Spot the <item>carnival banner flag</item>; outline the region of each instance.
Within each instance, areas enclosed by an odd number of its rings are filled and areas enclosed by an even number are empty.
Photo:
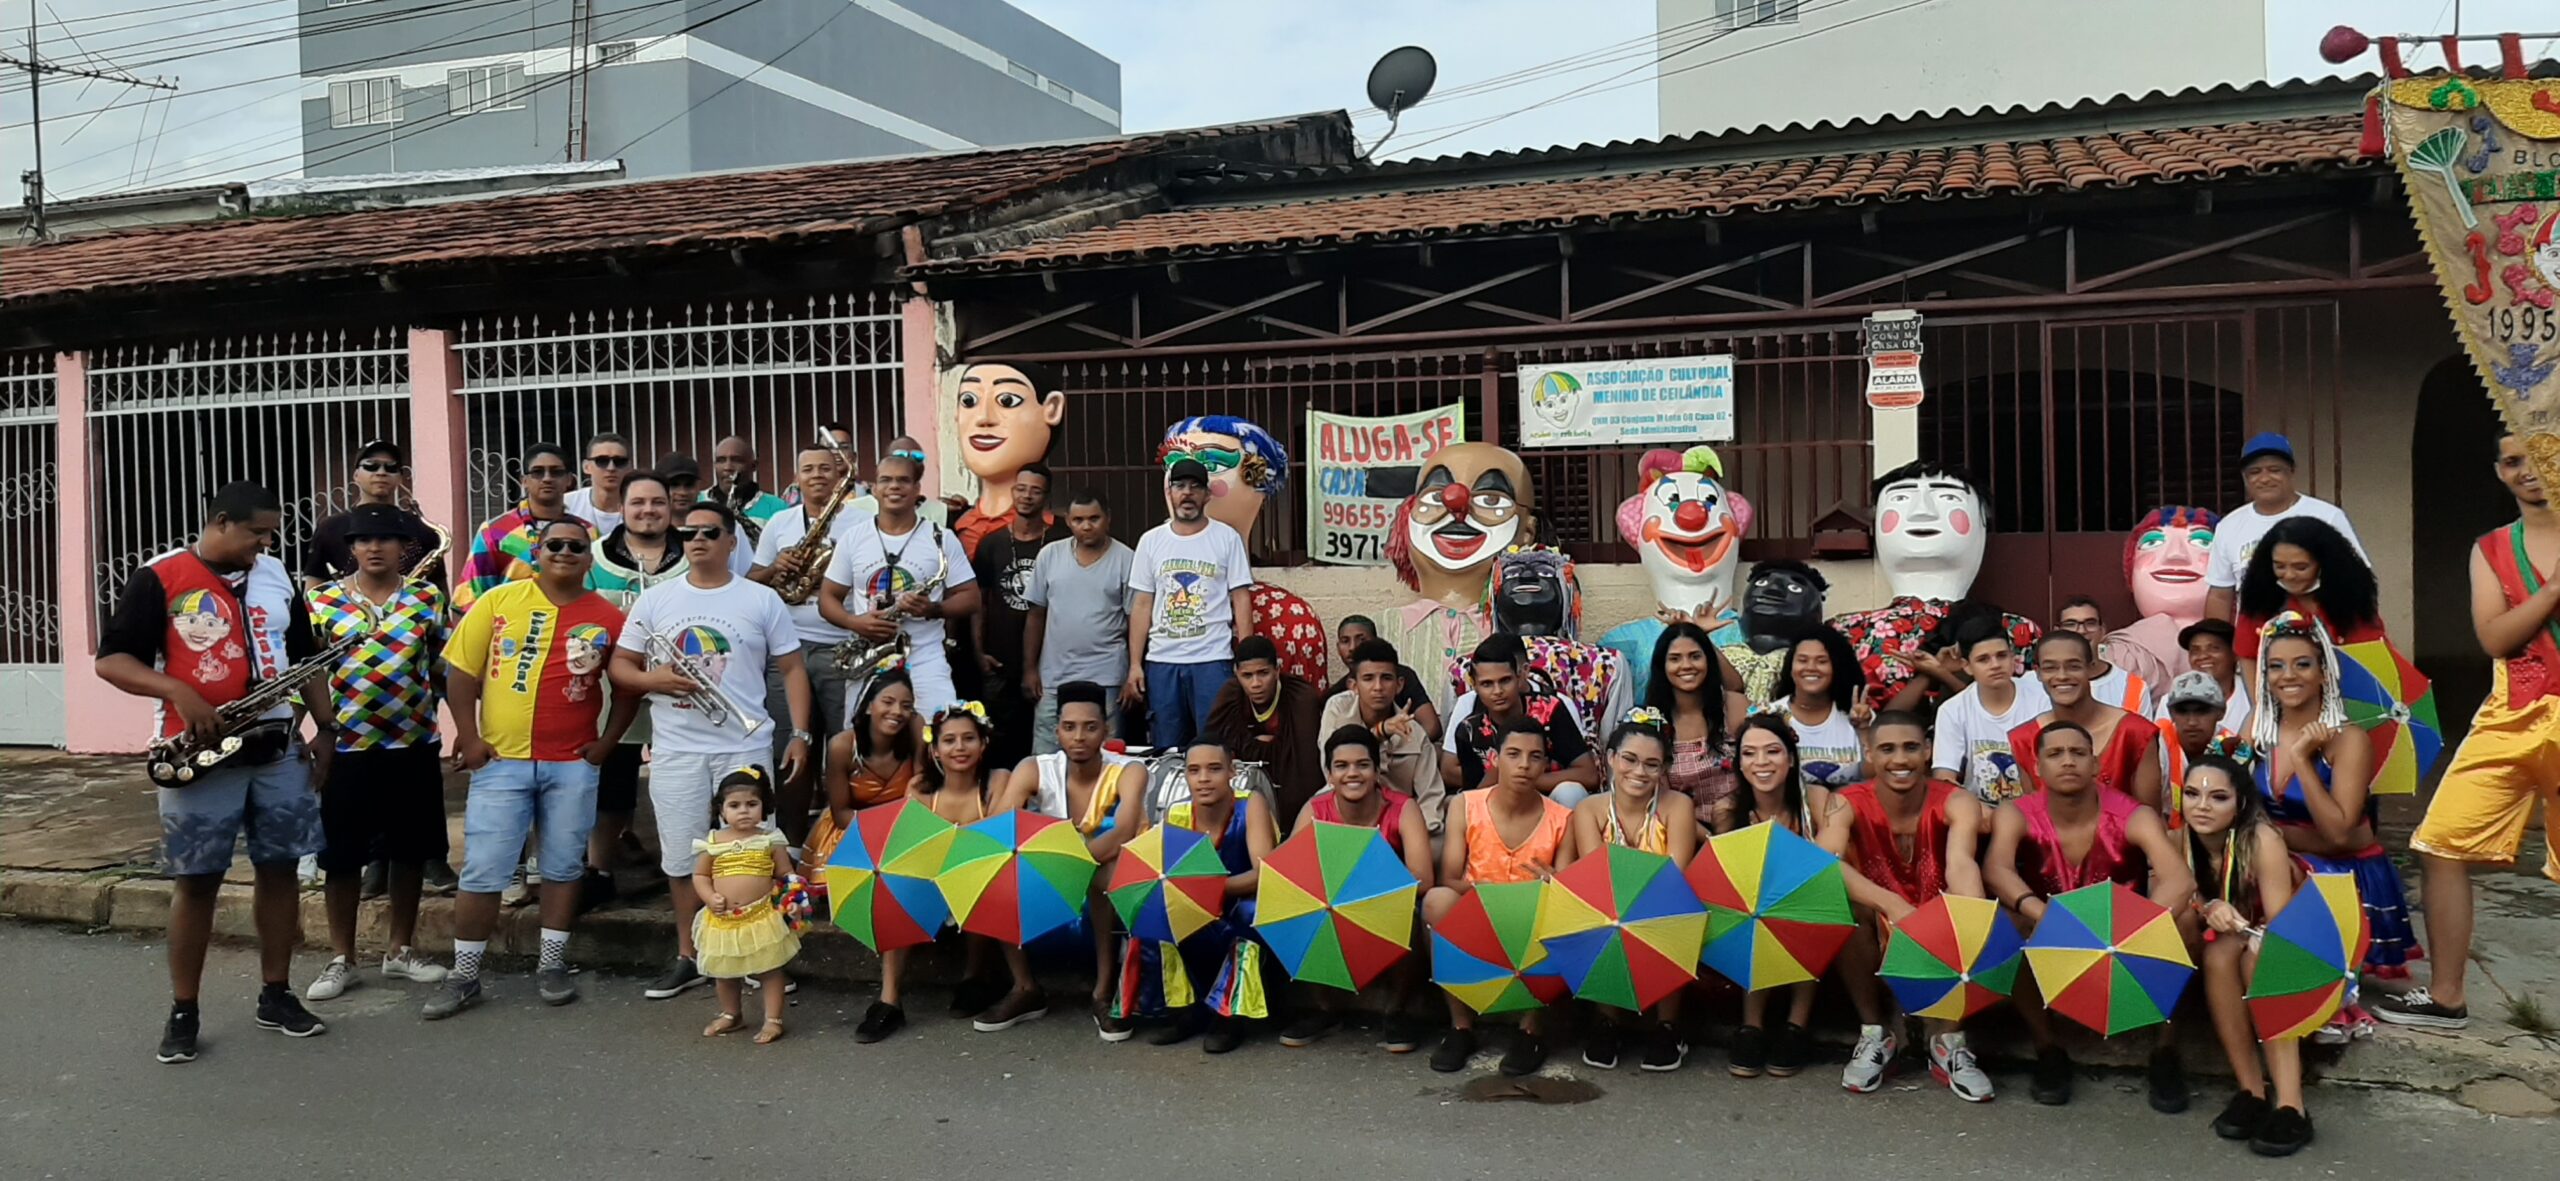
[[[1310,410],[1307,417],[1309,555],[1318,562],[1361,565],[1386,565],[1386,545],[1399,505],[1415,491],[1425,457],[1445,446],[1464,441],[1464,410],[1460,404],[1405,415],[1378,417],[1348,416]]]
[[[1683,446],[1701,441],[1722,441],[1734,438],[1735,363],[1731,355],[1702,356],[1520,367],[1518,375],[1518,408],[1521,448],[1584,446]]]

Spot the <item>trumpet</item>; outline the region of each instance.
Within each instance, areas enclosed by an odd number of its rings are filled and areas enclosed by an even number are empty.
[[[907,654],[910,644],[909,635],[902,626],[886,640],[867,646],[860,636],[850,636],[830,649],[830,657],[842,675],[851,676],[875,667],[893,654],[901,658]],[[929,597],[944,589],[948,572],[948,557],[944,550],[939,526],[935,526],[933,542],[937,555],[937,570],[933,577],[915,591]],[[874,597],[875,614],[894,624],[904,624],[904,615],[897,607],[895,597],[886,594]]]
[[[190,731],[153,741],[146,756],[146,776],[160,787],[182,787],[244,754],[261,754],[270,758],[282,755],[292,742],[292,720],[265,716],[288,703],[310,678],[330,671],[380,629],[379,611],[359,596],[351,596],[362,622],[307,660],[291,665],[276,676],[253,684],[245,695],[218,707],[218,729],[210,739],[199,739]]]
[[[673,636],[652,630],[645,632],[645,657],[652,666],[671,667],[698,686],[692,692],[670,695],[702,716],[716,726],[729,726],[734,721],[741,722],[741,736],[752,736],[765,725],[762,719],[748,718],[720,688],[718,677],[699,657],[682,652]]]

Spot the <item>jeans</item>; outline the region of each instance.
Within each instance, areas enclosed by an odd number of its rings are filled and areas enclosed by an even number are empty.
[[[828,655],[833,645],[802,641],[801,652],[813,699],[809,729],[812,736],[809,753],[812,760],[822,760],[830,738],[843,727],[848,708],[846,678]],[[783,675],[777,665],[767,667],[766,704],[768,715],[772,720],[771,763],[778,767],[791,736],[791,715]]]
[[[1233,677],[1233,660],[1192,663],[1171,663],[1148,660],[1143,664],[1151,722],[1150,743],[1159,748],[1182,748],[1204,731],[1206,722],[1219,690]]]
[[[1548,795],[1548,799],[1561,806],[1571,808],[1590,797],[1592,793],[1590,789],[1578,783],[1566,783],[1557,785]]]
[[[465,810],[465,863],[458,888],[464,893],[497,894],[511,884],[530,829],[538,833],[538,860],[544,882],[578,882],[584,873],[588,840],[595,821],[599,768],[580,759],[557,762],[495,759],[472,774]]]
[[[1045,688],[1033,721],[1033,751],[1035,755],[1053,753],[1061,749],[1057,739],[1059,704],[1055,687]],[[1120,711],[1120,691],[1116,684],[1104,687],[1106,728],[1106,740],[1114,735],[1107,723]]]

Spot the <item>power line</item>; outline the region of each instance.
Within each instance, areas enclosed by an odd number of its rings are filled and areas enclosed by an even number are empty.
[[[520,0],[439,0],[430,4],[378,12],[361,12],[341,18],[320,20],[288,30],[275,29],[251,34],[241,25],[210,31],[195,31],[118,44],[107,51],[122,55],[147,46],[166,45],[159,56],[146,57],[132,63],[138,67],[169,64],[218,54],[363,29],[384,27],[429,17],[454,17],[476,10],[520,7]],[[299,12],[247,22],[252,26],[284,21],[301,21]],[[323,73],[345,67],[322,67],[312,72]],[[471,27],[476,30],[498,22],[492,21]],[[192,42],[182,46],[170,46],[170,42]]]
[[[147,82],[122,70],[94,69],[53,65],[43,60],[40,43],[40,5],[30,0],[26,57],[23,61],[0,54],[0,63],[16,65],[26,73],[29,87],[34,167],[22,174],[27,214],[23,232],[32,240],[43,241],[51,236],[46,221],[43,151],[44,147],[41,83],[46,74],[121,82],[128,87],[145,87],[157,90],[175,90],[175,85],[155,80]]]

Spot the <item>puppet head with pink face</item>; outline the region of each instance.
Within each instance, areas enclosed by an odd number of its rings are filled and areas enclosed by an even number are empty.
[[[1966,598],[1982,563],[1987,541],[1987,517],[1981,497],[1970,479],[1955,467],[1924,460],[1905,464],[1883,474],[1874,482],[1876,554],[1894,596],[1951,602]]]
[[[1748,502],[1725,485],[1720,460],[1713,448],[1698,445],[1680,453],[1663,448],[1647,451],[1639,461],[1638,492],[1621,503],[1616,517],[1622,539],[1635,548],[1661,606],[1691,612],[1732,605],[1741,542],[1754,514]]]
[[[2124,569],[2137,609],[2142,616],[2167,615],[2183,626],[2202,620],[2209,592],[2205,579],[2219,514],[2205,507],[2172,505],[2154,509],[2139,522],[2126,542]]]

